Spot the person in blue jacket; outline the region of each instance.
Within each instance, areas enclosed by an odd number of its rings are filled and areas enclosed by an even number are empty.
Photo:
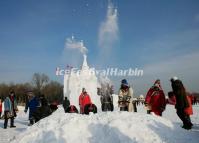
[[[28,99],[26,103],[26,106],[24,111],[26,114],[29,108],[29,121],[30,121],[29,125],[33,125],[34,124],[34,120],[33,116],[32,116],[35,111],[36,111],[37,107],[41,106],[40,105],[38,98],[34,95],[32,91],[29,91],[28,93],[27,91]]]

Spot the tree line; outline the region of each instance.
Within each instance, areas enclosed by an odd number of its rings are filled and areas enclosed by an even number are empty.
[[[50,79],[46,74],[34,73],[30,82],[24,83],[15,83],[17,84],[12,83],[6,84],[8,83],[0,83],[0,96],[3,100],[8,95],[11,90],[12,90],[15,92],[18,103],[22,105],[26,103],[27,97],[26,93],[29,91],[33,91],[33,93],[37,96],[41,95],[42,94],[45,96],[50,103],[55,102],[61,103],[63,99],[63,85],[56,81],[50,80]]]

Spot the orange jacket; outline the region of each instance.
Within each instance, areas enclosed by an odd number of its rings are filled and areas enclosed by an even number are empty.
[[[188,96],[186,96],[188,101],[189,107],[185,108],[184,111],[185,113],[189,115],[193,115],[193,111],[191,102],[191,98]]]

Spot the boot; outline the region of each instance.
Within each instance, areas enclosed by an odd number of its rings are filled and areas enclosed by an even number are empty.
[[[5,118],[4,125],[4,129],[7,129],[8,120],[9,119]]]
[[[4,125],[4,129],[7,129],[7,127],[8,126]]]
[[[14,117],[13,117],[9,120],[11,120],[10,122],[11,124],[10,123],[10,128],[16,128],[16,126],[14,124]]]
[[[27,125],[30,126],[34,124],[34,123],[33,119],[30,119],[30,123]]]
[[[10,126],[10,128],[17,128],[15,127],[17,126],[14,125]]]

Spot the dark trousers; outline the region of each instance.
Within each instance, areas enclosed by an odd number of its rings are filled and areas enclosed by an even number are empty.
[[[120,107],[120,111],[128,111],[128,106],[124,106],[126,107]]]
[[[34,120],[33,119],[29,119],[30,123],[30,125],[33,125],[34,124]]]
[[[9,119],[7,115],[8,113],[6,110],[4,113],[4,119],[5,117],[4,124],[4,128],[7,128],[8,120]],[[14,116],[10,118],[10,126],[14,126]]]
[[[147,114],[151,114],[151,110],[147,110]]]
[[[137,112],[137,109],[136,102],[134,102],[133,105],[134,112]]]
[[[31,109],[30,107],[29,110],[29,119],[30,123],[28,124],[33,125],[34,123],[34,119],[33,114],[35,113],[36,109],[36,108]]]
[[[185,113],[183,109],[178,109],[177,112],[178,117],[182,120],[183,124],[183,127],[186,129],[191,129],[192,124],[191,121],[190,116]]]
[[[102,109],[102,111],[113,111],[113,108],[111,103],[103,103],[101,107]]]

